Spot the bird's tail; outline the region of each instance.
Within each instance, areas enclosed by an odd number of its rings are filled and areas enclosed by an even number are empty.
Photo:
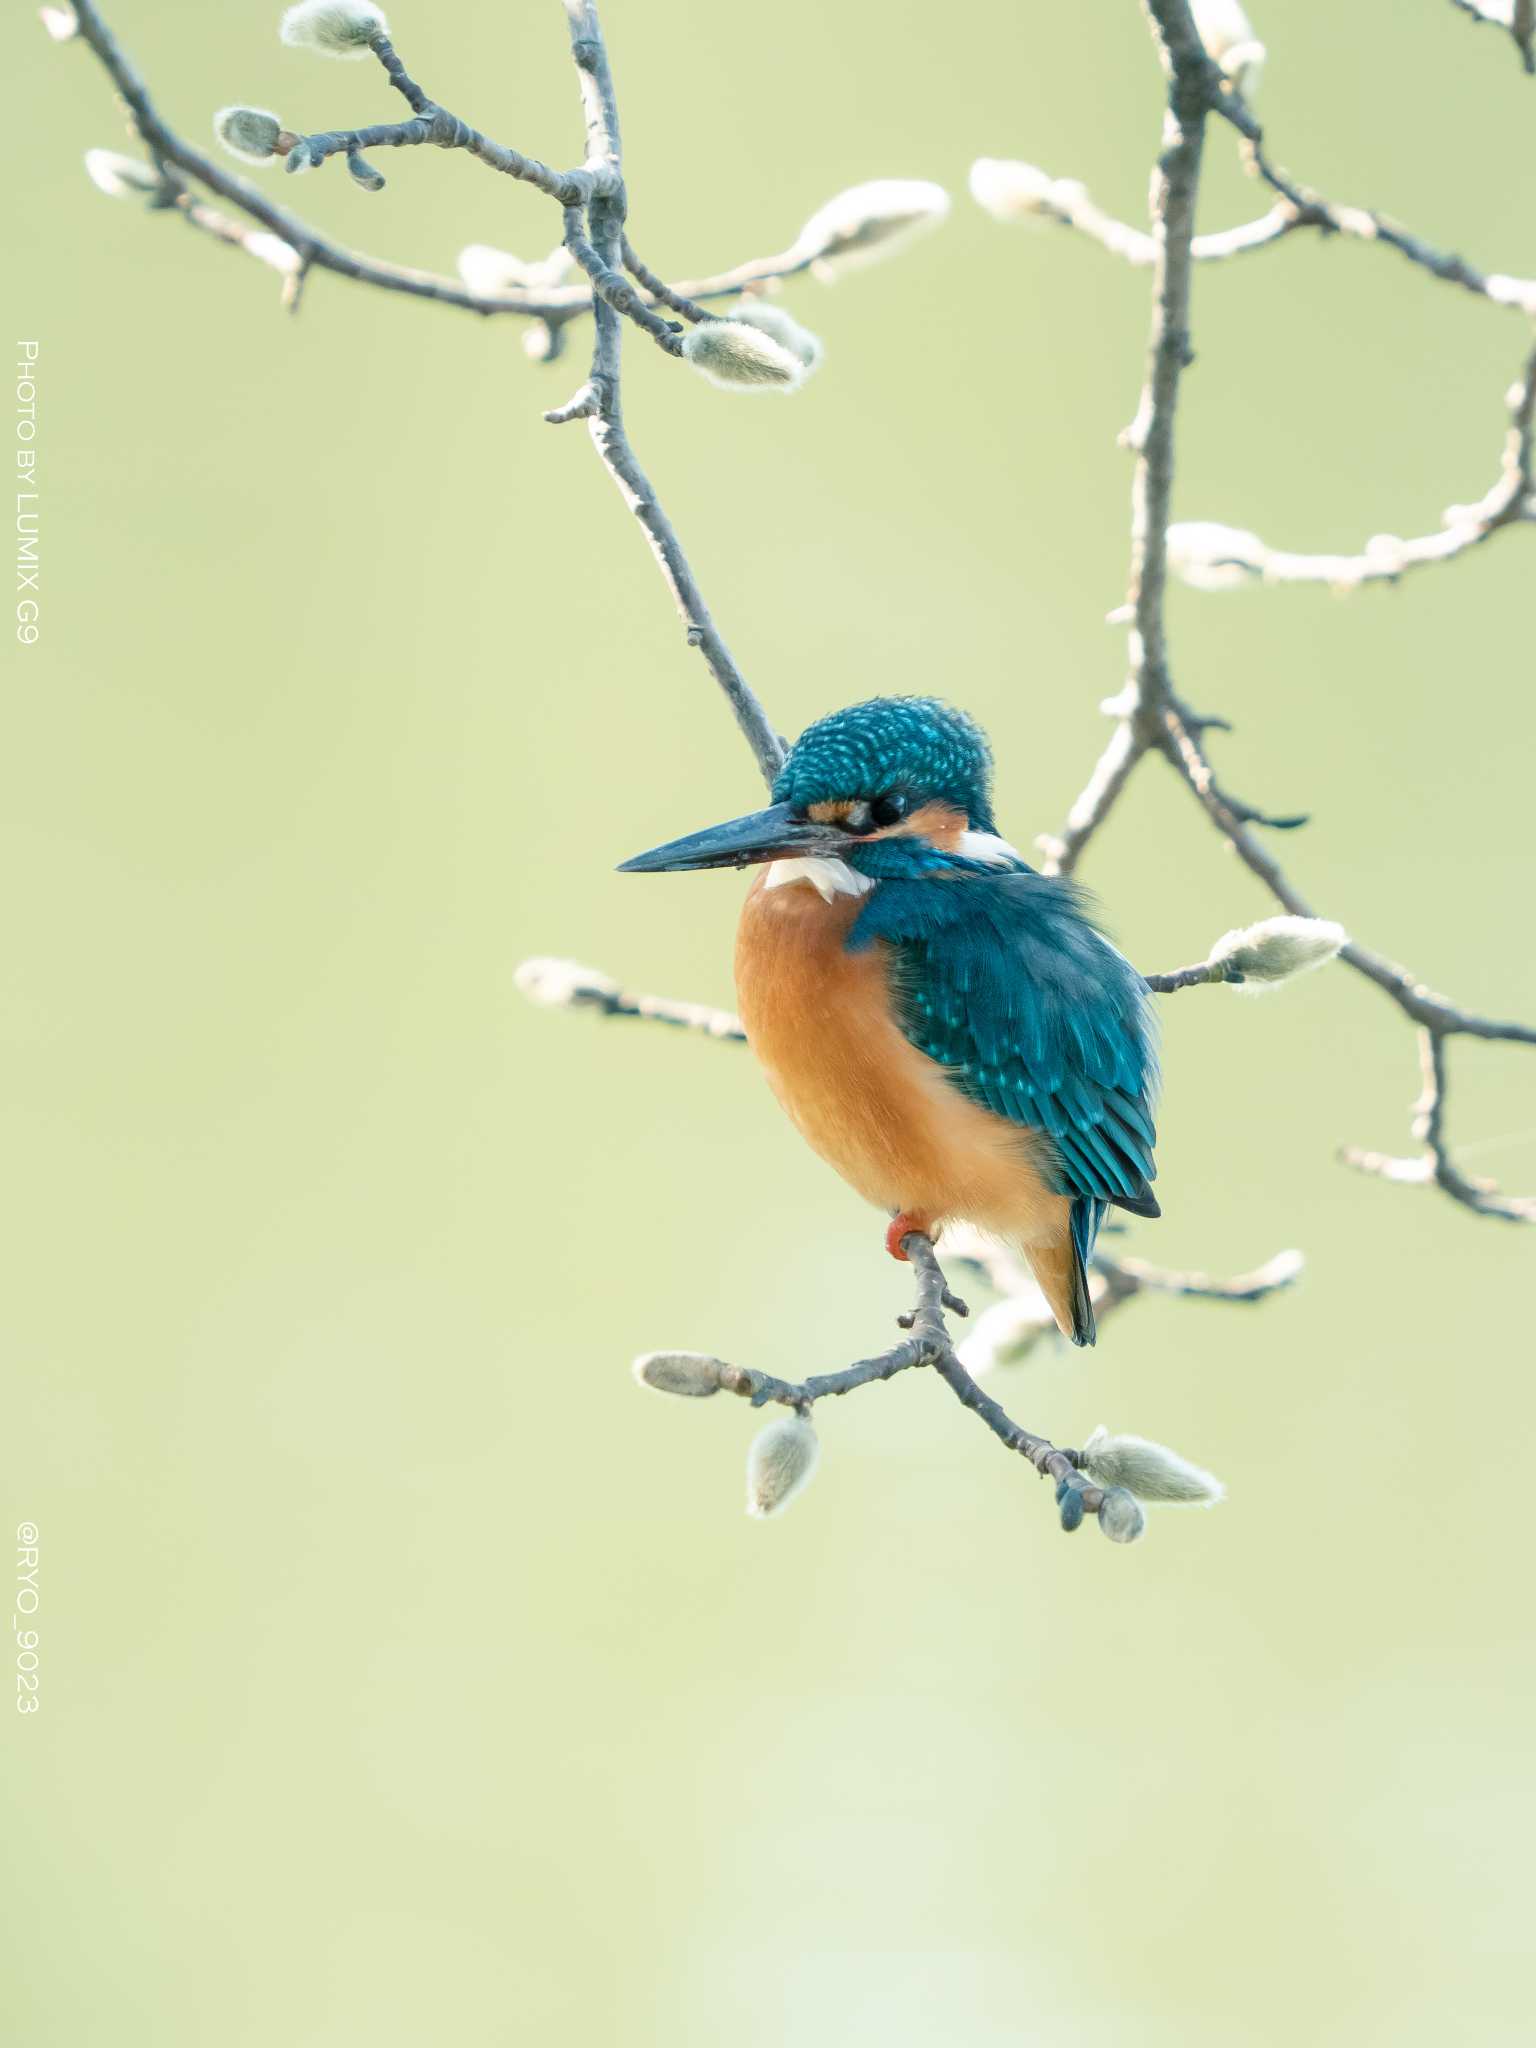
[[[1089,1286],[1088,1267],[1098,1231],[1108,1204],[1080,1196],[1071,1203],[1068,1230],[1052,1241],[1029,1243],[1024,1253],[1062,1334],[1081,1347],[1096,1343],[1096,1326]]]

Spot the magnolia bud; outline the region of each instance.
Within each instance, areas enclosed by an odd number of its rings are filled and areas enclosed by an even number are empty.
[[[632,1370],[637,1383],[654,1390],[683,1397],[698,1398],[712,1396],[720,1390],[721,1361],[709,1355],[686,1352],[659,1352],[636,1358]]]
[[[770,1424],[755,1437],[749,1451],[747,1474],[748,1486],[747,1513],[754,1518],[765,1518],[781,1511],[805,1488],[814,1472],[819,1456],[819,1442],[810,1421],[796,1412]]]
[[[1080,1528],[1085,1517],[1084,1484],[1074,1476],[1062,1478],[1058,1483],[1055,1496],[1062,1529],[1069,1534]]]
[[[1262,575],[1269,551],[1257,534],[1216,523],[1200,521],[1172,524],[1167,530],[1166,544],[1168,568],[1190,587],[1210,591],[1236,588]]]
[[[541,1006],[558,1008],[575,1006],[585,1002],[603,1002],[620,994],[619,984],[598,971],[569,960],[540,956],[521,962],[515,973],[515,985],[527,1000]]]
[[[950,198],[941,186],[925,180],[883,179],[862,184],[836,195],[807,220],[790,252],[795,261],[809,263],[818,279],[827,283],[843,271],[885,257],[921,233],[939,224],[949,212]]]
[[[243,105],[221,108],[214,116],[213,126],[216,137],[228,152],[245,161],[256,164],[267,163],[278,153],[278,142],[284,131],[281,118],[267,110]]]
[[[563,351],[565,343],[565,322],[552,324],[540,319],[529,321],[522,338],[522,349],[530,361],[542,364],[555,361]]]
[[[39,9],[39,18],[48,35],[57,42],[64,42],[73,39],[78,32],[78,20],[72,8],[51,6],[44,6]]]
[[[299,0],[299,4],[289,7],[280,23],[280,39],[289,46],[309,49],[338,58],[365,57],[376,38],[387,35],[389,29],[383,11],[364,0]]]
[[[1102,1533],[1113,1542],[1127,1544],[1138,1540],[1146,1529],[1146,1516],[1140,1501],[1130,1491],[1117,1487],[1106,1492],[1099,1510],[1099,1523]]]
[[[1055,1332],[1055,1320],[1040,1290],[1031,1284],[1016,1294],[985,1309],[956,1351],[962,1363],[973,1376],[980,1377],[999,1365],[1020,1364],[1048,1332]]]
[[[298,250],[279,236],[262,230],[249,232],[244,238],[243,245],[246,251],[286,277],[296,277],[303,268],[303,259]]]
[[[998,221],[1007,222],[1045,215],[1052,211],[1047,201],[1054,182],[1046,172],[1033,165],[1015,160],[978,159],[972,166],[969,178],[969,189],[974,200]]]
[[[1108,1489],[1125,1489],[1144,1500],[1188,1504],[1214,1505],[1224,1497],[1224,1487],[1215,1477],[1161,1444],[1133,1435],[1111,1435],[1102,1424],[1088,1437],[1083,1450],[1083,1468],[1095,1482]]]
[[[1265,46],[1256,38],[1252,25],[1238,0],[1191,0],[1191,9],[1197,30],[1208,53],[1242,94],[1250,95],[1257,89],[1266,56]]]
[[[1330,920],[1284,914],[1225,934],[1213,945],[1209,957],[1212,964],[1222,964],[1241,977],[1240,988],[1254,994],[1332,961],[1349,939],[1342,925]]]
[[[472,244],[461,249],[457,261],[459,274],[467,289],[481,296],[494,296],[512,291],[545,289],[559,284],[569,276],[575,261],[569,250],[560,244],[546,257],[537,261],[527,261],[490,245]]]
[[[759,329],[737,320],[710,320],[690,329],[682,344],[683,357],[710,381],[722,389],[794,391],[804,381],[805,365],[783,345]]]
[[[94,149],[86,151],[84,159],[88,175],[98,189],[109,196],[121,198],[160,193],[164,188],[164,182],[156,168],[142,160],[104,149]]]
[[[741,302],[729,317],[737,323],[747,325],[767,335],[799,360],[808,375],[818,367],[824,355],[823,345],[819,337],[803,326],[782,306],[766,299],[749,299]]]

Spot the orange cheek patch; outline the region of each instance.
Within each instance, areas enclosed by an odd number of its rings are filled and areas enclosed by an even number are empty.
[[[822,802],[809,805],[807,813],[808,817],[815,822],[841,824],[847,820],[855,807],[852,800]]]
[[[870,835],[874,837],[912,836],[921,838],[937,848],[952,852],[957,850],[961,837],[967,829],[967,821],[964,815],[947,805],[935,802],[923,806],[887,830]]]

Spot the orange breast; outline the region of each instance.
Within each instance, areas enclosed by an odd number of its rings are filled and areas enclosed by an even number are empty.
[[[902,1210],[936,1224],[946,1218],[964,1218],[1028,1246],[1057,1239],[1066,1228],[1068,1202],[1044,1187],[1027,1132],[968,1101],[905,1036],[892,1015],[883,946],[849,955],[844,944],[860,899],[839,894],[828,901],[806,881],[770,888],[758,877],[743,909],[736,950],[737,997],[748,1039],[778,1097],[809,1143],[868,1200],[890,1213]]]

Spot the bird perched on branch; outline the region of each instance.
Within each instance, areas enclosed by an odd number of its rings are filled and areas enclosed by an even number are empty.
[[[995,830],[988,741],[969,716],[932,698],[873,698],[809,726],[780,769],[769,808],[658,847],[622,864],[628,873],[761,865],[741,915],[734,967],[746,1035],[782,1104],[810,1144],[866,1198],[892,1215],[886,1246],[898,1259],[909,1232],[936,1238],[945,1220],[966,1220],[1017,1246],[1028,1262],[1064,1335],[1083,1345],[1096,1338],[1087,1265],[1108,1207],[1155,1218],[1152,1102],[1158,1075],[1145,981],[1095,926],[1076,884],[1036,873]]]

